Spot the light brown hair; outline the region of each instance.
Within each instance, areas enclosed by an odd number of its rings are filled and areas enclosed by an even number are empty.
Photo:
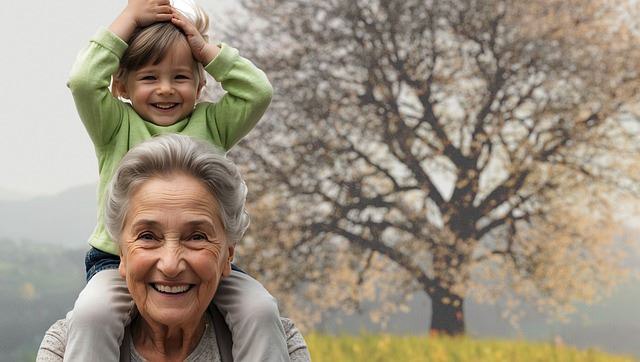
[[[113,80],[125,84],[126,78],[130,72],[135,71],[148,64],[158,64],[164,59],[170,49],[179,41],[187,41],[184,33],[176,26],[169,22],[159,22],[145,27],[136,29],[129,40],[129,44],[120,61],[120,65],[117,71],[113,76]],[[198,6],[194,5],[194,11],[195,19],[190,19],[206,41],[208,41],[208,37],[209,19],[206,13]],[[198,82],[199,86],[204,84],[205,76],[203,65],[194,60],[194,73],[198,78]],[[121,95],[116,87],[112,87],[112,94],[117,97]]]

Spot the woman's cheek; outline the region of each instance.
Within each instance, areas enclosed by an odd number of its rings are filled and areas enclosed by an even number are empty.
[[[199,251],[194,256],[192,260],[192,266],[194,270],[203,283],[208,285],[217,282],[219,278],[218,263],[220,257],[221,257],[219,248],[207,248]]]
[[[154,250],[146,249],[138,245],[134,244],[129,247],[127,259],[127,269],[129,270],[128,274],[132,279],[132,281],[143,279],[148,273],[153,266]]]

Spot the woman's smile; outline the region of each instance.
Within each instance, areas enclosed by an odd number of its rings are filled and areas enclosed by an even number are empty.
[[[186,284],[174,286],[157,283],[150,283],[151,287],[157,291],[164,294],[170,294],[172,295],[183,294],[190,290],[195,284]]]

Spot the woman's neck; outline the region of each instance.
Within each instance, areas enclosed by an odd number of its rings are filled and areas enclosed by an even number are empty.
[[[204,318],[193,327],[183,325],[172,328],[159,324],[147,321],[140,317],[132,321],[131,330],[131,334],[133,343],[137,352],[147,360],[184,361],[197,346],[205,330],[206,323]]]

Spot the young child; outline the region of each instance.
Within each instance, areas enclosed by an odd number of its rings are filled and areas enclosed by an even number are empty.
[[[79,296],[69,317],[69,334],[64,359],[72,361],[117,361],[124,331],[133,305],[124,281],[118,274],[119,252],[117,244],[107,236],[103,220],[104,192],[118,163],[127,151],[135,145],[158,134],[179,133],[203,139],[228,150],[252,129],[270,103],[272,88],[265,75],[249,61],[239,56],[236,50],[224,44],[217,46],[207,43],[205,36],[209,21],[203,11],[195,6],[193,22],[171,6],[169,0],[129,0],[127,6],[108,28],[97,33],[75,62],[68,85],[72,92],[78,112],[94,144],[98,160],[100,178],[98,224],[89,242],[92,247],[86,256],[87,284]],[[235,361],[277,361],[288,360],[285,337],[275,300],[258,282],[239,271],[233,271],[230,277],[223,279],[213,302],[225,316],[233,337],[233,356]],[[217,103],[197,102],[205,80],[204,70],[218,81],[227,92]],[[113,75],[112,92],[108,89]],[[130,100],[125,103],[115,96]]]

